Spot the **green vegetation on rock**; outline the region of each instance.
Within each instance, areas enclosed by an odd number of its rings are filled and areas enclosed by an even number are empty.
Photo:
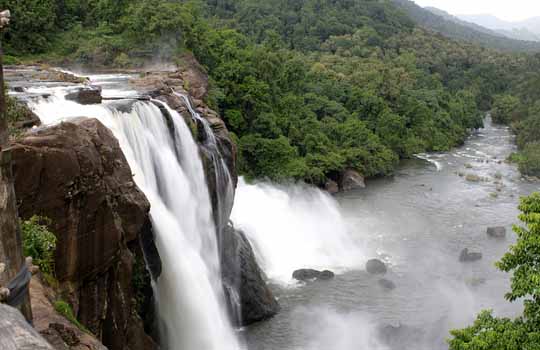
[[[47,227],[50,223],[48,219],[36,216],[31,217],[33,218],[21,222],[21,226],[23,245],[23,251],[25,256],[33,258],[33,263],[38,266],[43,273],[52,276],[55,274],[55,261],[54,256],[56,248],[57,238]]]

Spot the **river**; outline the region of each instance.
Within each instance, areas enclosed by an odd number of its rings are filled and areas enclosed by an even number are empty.
[[[471,324],[479,310],[493,309],[497,315],[515,316],[521,309],[519,305],[506,302],[503,295],[509,290],[509,276],[497,270],[494,265],[515,239],[511,231],[511,225],[517,223],[519,197],[539,190],[539,184],[522,179],[514,165],[503,162],[515,148],[512,134],[507,127],[493,126],[488,117],[483,129],[471,136],[463,146],[447,153],[420,155],[421,159],[404,161],[393,177],[368,181],[367,188],[337,195],[335,199],[342,221],[355,245],[351,250],[364,260],[377,257],[389,263],[389,272],[383,277],[394,282],[396,289],[388,290],[378,285],[379,278],[366,273],[363,264],[344,260],[345,272],[338,274],[334,280],[297,284],[277,276],[273,287],[283,309],[274,319],[249,327],[244,333],[250,349],[263,350],[287,349],[350,350],[410,349],[419,350],[448,349],[446,342],[450,329]],[[462,248],[483,253],[482,261],[470,263],[458,262]],[[508,231],[506,240],[489,239],[485,230],[490,226],[505,226]],[[305,247],[298,243],[290,253],[302,257]],[[310,219],[315,223],[327,220],[322,213],[314,213]],[[307,245],[313,231],[309,227],[301,234]],[[484,181],[470,182],[464,177],[469,174],[478,175]],[[242,201],[247,189],[240,187],[237,194],[237,202]],[[282,188],[292,198],[302,195],[295,190]],[[300,235],[296,226],[286,236],[295,237]],[[288,260],[287,251],[281,251],[279,260]],[[236,219],[242,223],[242,213],[236,213]],[[330,228],[325,234],[331,236],[336,232]],[[260,238],[251,236],[256,247]],[[290,268],[313,267],[307,264]],[[341,268],[338,264],[327,268]]]

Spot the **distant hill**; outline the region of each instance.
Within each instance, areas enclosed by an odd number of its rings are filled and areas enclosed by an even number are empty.
[[[495,16],[487,14],[482,14],[478,15],[462,15],[456,16],[461,20],[474,23],[481,26],[494,30],[508,37],[521,40],[525,40],[540,41],[540,17],[534,17],[523,21],[511,22],[500,19]]]
[[[540,42],[519,40],[510,38],[504,33],[498,32],[464,20],[451,15],[441,10],[432,8],[426,9],[409,0],[392,0],[395,4],[411,17],[417,24],[425,28],[432,30],[452,39],[475,43],[487,47],[508,51],[540,52]]]

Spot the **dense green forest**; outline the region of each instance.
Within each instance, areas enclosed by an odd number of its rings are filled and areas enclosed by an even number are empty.
[[[424,151],[444,151],[463,142],[469,131],[482,125],[482,111],[490,109],[495,96],[516,91],[528,82],[518,79],[540,66],[538,57],[521,54],[502,53],[464,42],[453,41],[419,27],[390,1],[362,0],[270,0],[263,2],[252,0],[167,1],[163,0],[114,1],[110,0],[2,0],[0,4],[12,10],[13,22],[4,39],[8,62],[42,60],[66,65],[74,63],[95,66],[127,67],[141,65],[150,60],[174,61],[185,52],[192,52],[209,72],[213,88],[206,101],[222,115],[238,144],[240,172],[249,177],[267,177],[274,180],[299,179],[318,185],[323,185],[328,178],[336,180],[344,169],[354,168],[366,176],[388,175],[392,173],[399,159]],[[519,157],[526,155],[537,145],[527,143]],[[519,99],[530,98],[524,94]]]

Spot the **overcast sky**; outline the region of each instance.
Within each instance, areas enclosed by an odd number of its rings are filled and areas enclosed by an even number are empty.
[[[526,19],[532,17],[540,16],[540,0],[414,0],[419,6],[433,6],[444,10],[454,15],[469,14],[491,14],[505,20],[514,21]]]

